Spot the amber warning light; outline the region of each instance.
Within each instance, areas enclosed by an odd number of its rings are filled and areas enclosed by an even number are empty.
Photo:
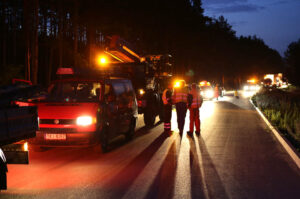
[[[58,68],[57,72],[55,73],[58,75],[73,75],[74,73],[74,72],[73,68]]]
[[[96,61],[98,65],[103,66],[107,65],[109,61],[107,56],[102,55],[98,55],[100,56],[97,56]]]

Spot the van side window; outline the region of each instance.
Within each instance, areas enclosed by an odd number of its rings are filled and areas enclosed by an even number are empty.
[[[126,96],[127,100],[126,99],[127,105],[128,108],[133,108],[136,99],[135,98],[135,93],[133,88],[131,82],[127,80],[124,85],[125,85],[126,92]]]
[[[134,91],[132,85],[130,81],[126,81],[124,85],[125,85],[125,88],[127,95],[133,97],[134,95]]]
[[[118,97],[124,93],[125,92],[125,88],[123,83],[115,82],[114,84],[113,82],[113,87],[115,92]]]
[[[80,98],[97,99],[99,99],[100,94],[101,84],[97,82],[81,82],[76,85],[77,96]]]

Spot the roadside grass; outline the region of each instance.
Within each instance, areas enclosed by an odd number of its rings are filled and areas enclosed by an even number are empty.
[[[267,89],[263,89],[252,97],[253,104],[258,107],[264,114],[274,127],[278,129],[282,135],[288,139],[298,152],[300,152],[300,92],[288,92],[276,89],[269,90]]]

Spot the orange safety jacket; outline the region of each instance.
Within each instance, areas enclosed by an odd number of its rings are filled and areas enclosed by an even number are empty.
[[[214,91],[214,96],[217,97],[219,97],[219,87],[216,86],[214,89],[215,93]]]
[[[171,101],[172,95],[172,91],[169,89],[165,89],[162,96],[163,104],[165,105],[173,103],[171,102],[172,100]]]
[[[181,102],[183,102],[187,103],[187,98],[188,92],[187,87],[182,87],[184,88],[176,88],[173,95],[173,101],[175,104]]]
[[[202,103],[203,103],[203,99],[198,90],[191,90],[189,94],[193,96],[191,106],[189,107],[193,108],[197,108],[201,107]]]

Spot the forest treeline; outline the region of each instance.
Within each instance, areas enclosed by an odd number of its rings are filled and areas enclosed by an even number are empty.
[[[56,69],[61,66],[86,67],[93,64],[95,54],[104,48],[108,36],[119,35],[132,44],[141,55],[152,54],[172,54],[175,74],[183,76],[184,75],[194,81],[202,79],[206,79],[221,83],[224,79],[234,83],[254,75],[259,76],[265,73],[282,72],[283,62],[278,52],[268,47],[263,40],[254,36],[245,36],[237,37],[234,30],[224,17],[214,18],[204,16],[201,0],[58,0],[0,0],[0,69],[1,83],[7,82],[12,77],[21,77],[29,79],[35,83],[46,85],[54,77]]]

